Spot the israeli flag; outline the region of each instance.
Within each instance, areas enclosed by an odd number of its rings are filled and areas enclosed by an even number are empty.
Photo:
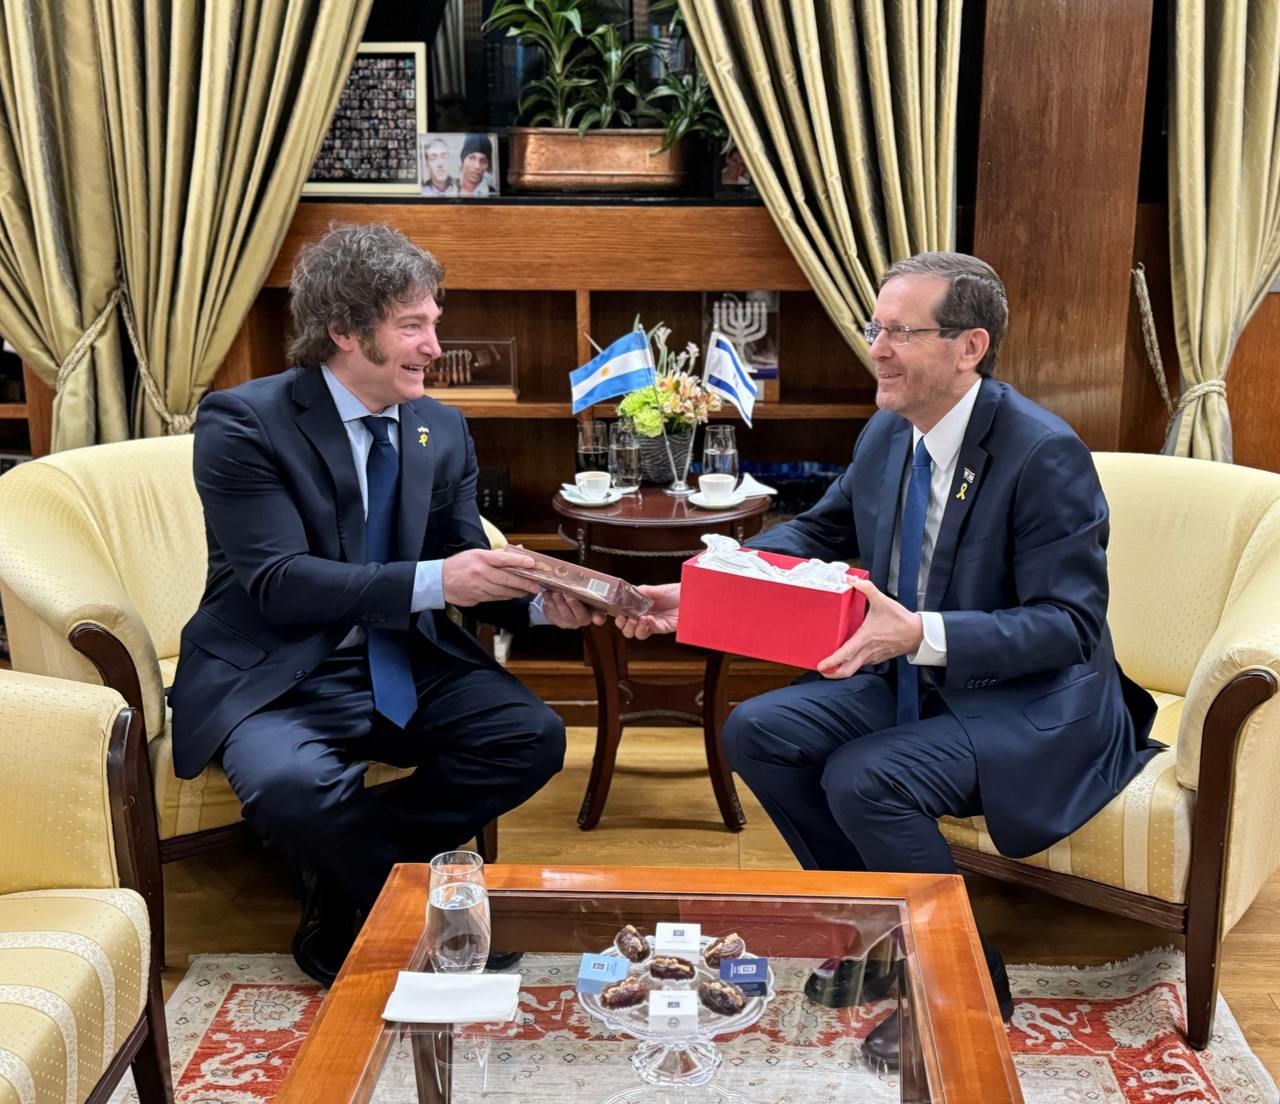
[[[729,400],[740,412],[748,427],[752,424],[751,413],[759,389],[742,365],[732,342],[718,331],[712,331],[704,366],[704,382],[708,387]]]
[[[655,371],[647,335],[642,330],[635,330],[610,345],[586,364],[570,373],[572,397],[572,411],[575,415],[597,403],[655,383]]]

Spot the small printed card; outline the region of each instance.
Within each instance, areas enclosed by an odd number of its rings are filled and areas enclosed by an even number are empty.
[[[582,954],[577,983],[577,991],[581,994],[599,994],[606,986],[622,980],[628,975],[630,964],[628,960],[616,955]]]
[[[767,995],[769,966],[767,958],[738,959],[723,959],[720,964],[720,976],[721,980],[739,987],[748,995],[755,996]]]
[[[683,923],[658,923],[656,927],[654,952],[658,955],[682,957],[691,961],[696,959],[700,951],[701,943],[701,924]]]
[[[668,990],[664,991],[652,991],[649,996],[649,1030],[655,1033],[677,1035],[695,1031],[698,1023],[698,994],[691,990]]]

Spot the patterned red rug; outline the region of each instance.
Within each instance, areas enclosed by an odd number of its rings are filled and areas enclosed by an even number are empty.
[[[1008,1035],[1027,1104],[1094,1101],[1109,1104],[1276,1104],[1277,1087],[1246,1044],[1225,1002],[1220,999],[1211,1047],[1195,1053],[1181,1040],[1183,957],[1176,949],[1160,949],[1111,967],[1083,968],[1009,967],[1017,1007]],[[167,1007],[177,1104],[260,1104],[273,1098],[319,1008],[322,993],[284,956],[196,957]],[[522,962],[521,1024],[508,1036],[469,1051],[454,1099],[553,1104],[580,1100],[598,1102],[637,1084],[618,1042],[599,1031],[573,998],[576,959],[542,956]],[[895,1080],[872,1073],[859,1059],[857,1042],[891,1009],[890,1001],[840,1013],[817,1007],[798,993],[809,964],[783,965],[774,960],[780,991],[758,1024],[721,1043],[725,1062],[715,1082],[757,1104],[845,1100],[897,1102]],[[410,1056],[398,1047],[375,1096],[375,1104],[416,1102]],[[112,1104],[137,1101],[130,1087],[117,1093]]]

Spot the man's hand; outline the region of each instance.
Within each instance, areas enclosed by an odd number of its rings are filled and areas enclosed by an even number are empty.
[[[641,586],[637,588],[642,594],[653,599],[654,604],[650,611],[641,617],[619,616],[615,618],[615,624],[627,638],[645,639],[655,633],[659,634],[675,632],[677,626],[680,596],[680,583],[655,586]]]
[[[867,616],[856,632],[835,652],[820,662],[817,669],[825,678],[836,679],[847,678],[863,667],[915,652],[923,641],[923,623],[919,614],[908,610],[899,603],[881,592],[869,580],[851,576],[852,585],[868,598]]]
[[[535,581],[511,574],[505,568],[533,568],[535,564],[532,557],[508,550],[472,549],[451,556],[444,560],[442,571],[443,594],[446,602],[459,607],[470,607],[483,602],[519,598],[540,592],[541,586]]]
[[[580,628],[590,624],[599,626],[605,624],[606,616],[601,611],[593,610],[574,596],[562,592],[547,590],[545,594],[542,607],[543,612],[551,624],[564,629]]]

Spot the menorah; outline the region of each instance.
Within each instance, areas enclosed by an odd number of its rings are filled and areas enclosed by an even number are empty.
[[[733,344],[743,364],[750,372],[754,370],[746,352],[746,346],[764,337],[768,329],[768,303],[762,300],[739,300],[736,296],[726,295],[712,304],[713,328],[725,335]]]

